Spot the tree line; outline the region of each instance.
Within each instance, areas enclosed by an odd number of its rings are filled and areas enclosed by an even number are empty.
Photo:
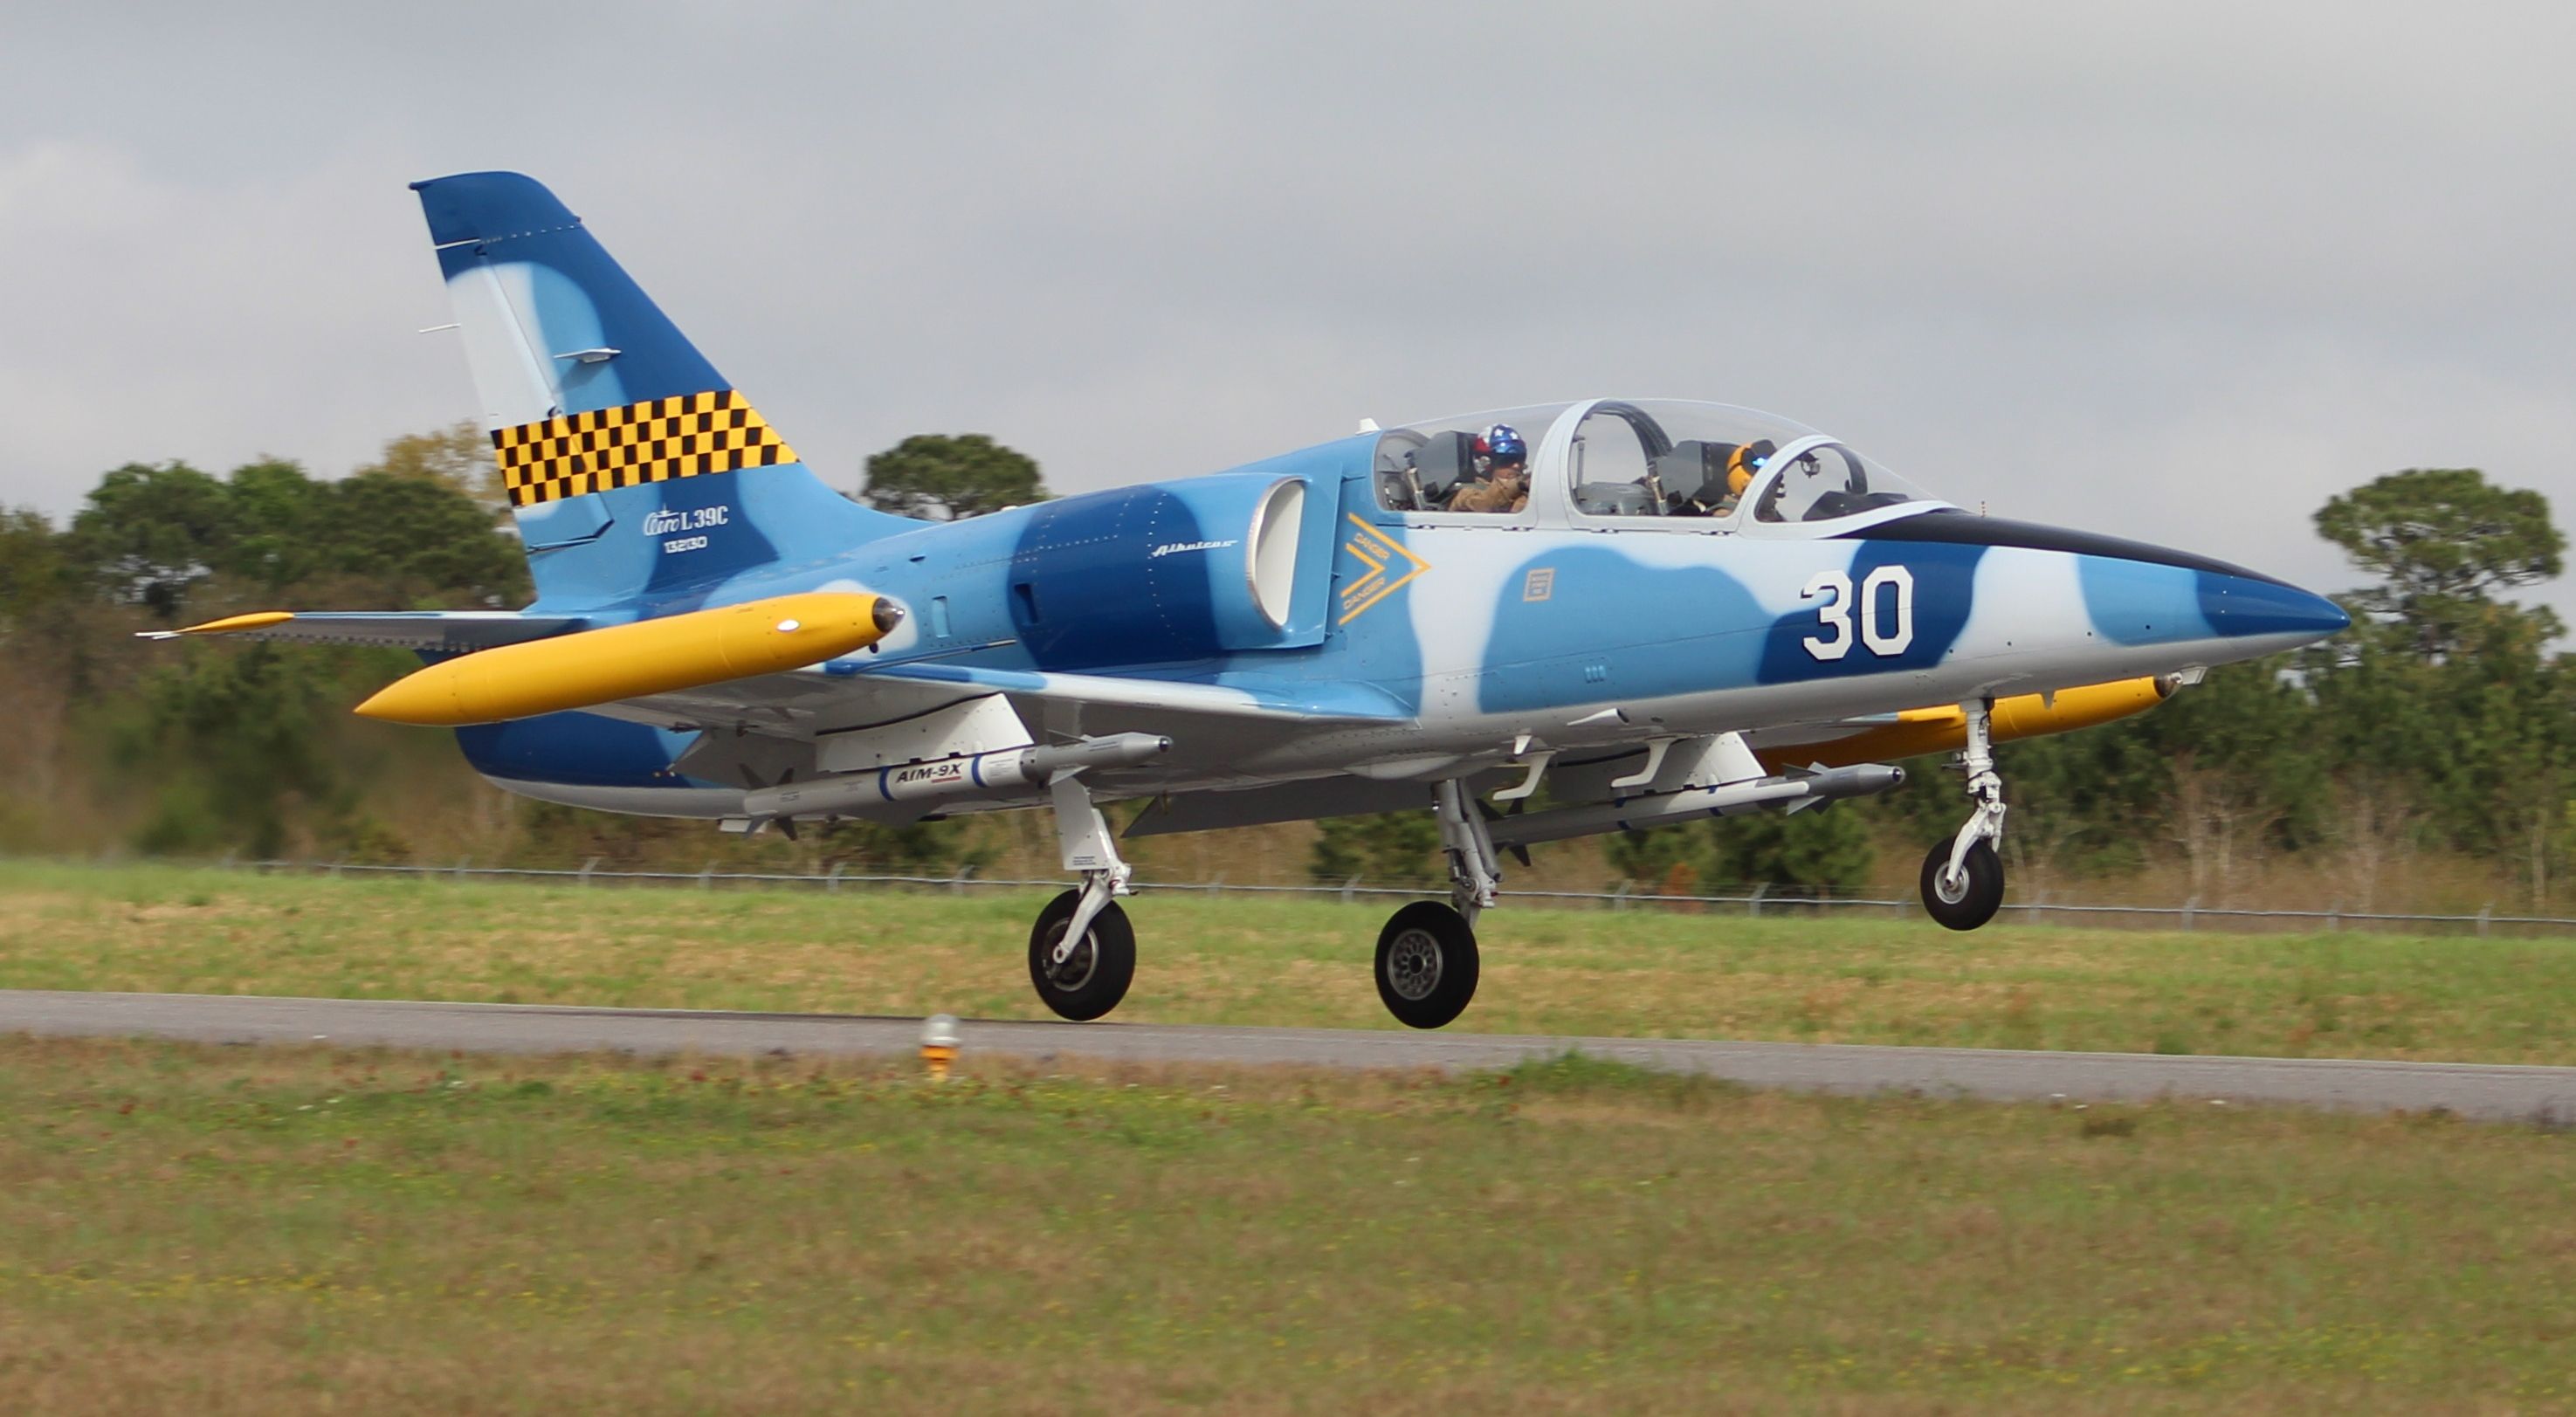
[[[337,479],[316,477],[294,462],[266,457],[217,474],[180,461],[108,469],[64,525],[26,508],[0,511],[0,722],[0,770],[12,788],[0,797],[0,850],[35,852],[119,847],[160,854],[319,854],[361,860],[403,860],[450,848],[479,855],[631,861],[705,846],[706,825],[620,817],[501,798],[462,771],[446,735],[383,728],[352,717],[347,707],[419,663],[398,650],[217,643],[141,644],[134,633],[268,608],[495,609],[523,606],[532,589],[485,435],[466,424],[390,440],[379,458]],[[971,515],[1047,496],[1035,461],[982,435],[921,435],[871,458],[861,501],[931,519]],[[896,831],[856,826],[830,834],[835,851],[885,865],[950,867],[984,848],[957,830],[936,824]]]

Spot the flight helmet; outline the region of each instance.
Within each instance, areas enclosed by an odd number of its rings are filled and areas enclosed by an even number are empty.
[[[1730,455],[1728,469],[1728,491],[1730,496],[1741,496],[1757,473],[1777,449],[1777,444],[1768,438],[1738,448]]]

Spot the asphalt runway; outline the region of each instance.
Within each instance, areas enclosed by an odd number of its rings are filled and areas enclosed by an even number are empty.
[[[2346,1060],[2253,1058],[1345,1030],[968,1020],[960,1026],[963,1052],[1044,1061],[1065,1056],[1125,1061],[1463,1070],[1501,1067],[1566,1051],[1759,1087],[1847,1094],[1903,1093],[1999,1100],[2135,1101],[2162,1098],[2227,1105],[2280,1104],[2364,1111],[2435,1110],[2492,1120],[2576,1125],[2576,1068]],[[609,1052],[865,1056],[908,1053],[918,1047],[923,1021],[909,1018],[226,996],[0,990],[0,1034],[149,1037],[227,1044],[312,1043],[500,1053]]]

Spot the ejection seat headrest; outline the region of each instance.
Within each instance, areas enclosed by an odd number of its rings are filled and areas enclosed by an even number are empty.
[[[1684,440],[1653,461],[1665,489],[1676,496],[1678,508],[1695,513],[1721,505],[1728,495],[1728,463],[1737,446],[1731,443]]]
[[[1477,479],[1478,475],[1474,466],[1471,434],[1459,431],[1433,433],[1413,455],[1417,478],[1427,504],[1437,505],[1444,502],[1463,483]]]

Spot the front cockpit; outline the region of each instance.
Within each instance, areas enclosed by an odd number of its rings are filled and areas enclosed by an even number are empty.
[[[1600,399],[1465,415],[1384,430],[1378,437],[1373,466],[1379,507],[1393,513],[1468,518],[1518,518],[1533,524],[1659,526],[1699,531],[1802,535],[1830,522],[1836,532],[1946,505],[1825,434],[1772,415],[1721,403]]]
[[[1378,438],[1373,466],[1380,509],[1408,513],[1484,513],[1479,506],[1458,504],[1462,494],[1497,485],[1498,473],[1491,445],[1496,430],[1507,431],[1520,441],[1525,454],[1516,475],[1508,462],[1499,469],[1499,479],[1506,486],[1517,480],[1521,494],[1527,491],[1528,468],[1526,454],[1531,439],[1541,436],[1575,405],[1561,403],[1536,407],[1496,410],[1386,429]]]

